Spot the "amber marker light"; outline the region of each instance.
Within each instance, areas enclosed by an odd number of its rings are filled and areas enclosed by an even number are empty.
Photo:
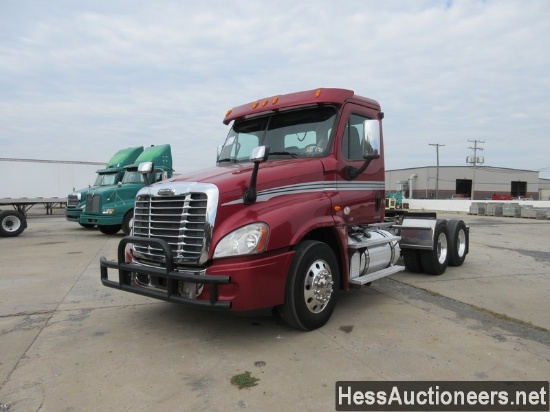
[[[265,99],[262,103],[262,107],[264,107],[268,104],[269,100],[267,99]]]
[[[341,206],[337,205],[334,206],[334,211],[337,212],[341,211]]]
[[[274,97],[272,100],[272,105],[273,105],[277,103],[279,99],[278,97]]]
[[[317,89],[316,94],[315,92],[315,97],[318,98],[321,94],[321,89]]]
[[[254,109],[256,109],[259,105],[259,101],[255,101],[252,107]]]
[[[230,110],[227,111],[225,117],[228,117],[232,112],[231,108]]]

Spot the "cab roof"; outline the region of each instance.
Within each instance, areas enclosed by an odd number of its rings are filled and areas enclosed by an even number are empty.
[[[271,112],[275,112],[295,107],[306,106],[314,104],[330,104],[341,105],[348,101],[354,100],[361,104],[380,110],[380,106],[378,102],[374,100],[356,95],[353,90],[334,88],[320,88],[311,90],[292,93],[268,97],[236,107],[228,111],[223,121],[226,125],[234,120]]]

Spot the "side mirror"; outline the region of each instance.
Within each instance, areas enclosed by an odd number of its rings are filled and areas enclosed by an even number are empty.
[[[259,166],[260,163],[267,161],[269,153],[269,146],[259,146],[253,149],[250,157],[250,161],[254,162],[254,167],[252,173],[250,183],[248,190],[244,193],[243,199],[244,203],[248,205],[252,204],[257,200],[256,184]]]
[[[364,142],[364,150],[363,157],[365,161],[361,167],[357,168],[350,166],[346,167],[345,172],[345,177],[348,181],[354,179],[366,170],[371,161],[380,158],[380,145],[381,141],[380,126],[380,122],[377,120],[367,120],[363,122]]]
[[[154,167],[152,162],[143,162],[138,165],[138,173],[143,174],[148,174],[152,172]]]
[[[258,146],[253,149],[251,153],[250,160],[251,162],[258,163],[265,162],[268,158],[269,151],[269,147],[267,146]]]
[[[380,124],[378,120],[367,120],[363,123],[364,133],[364,159],[378,159],[380,156]]]
[[[154,166],[153,162],[143,162],[138,165],[138,173],[142,174],[144,178],[146,186],[148,186],[152,183],[154,183],[154,176],[153,178],[153,182],[150,181],[149,177],[153,171],[154,170]]]

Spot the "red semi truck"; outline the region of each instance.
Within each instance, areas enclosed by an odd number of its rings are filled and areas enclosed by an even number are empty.
[[[385,219],[385,177],[382,126],[383,113],[378,102],[356,95],[352,90],[324,88],[265,98],[227,111],[224,123],[232,126],[223,146],[219,147],[216,167],[180,176],[143,188],[136,197],[133,234],[120,240],[117,261],[101,258],[101,281],[106,286],[163,300],[199,307],[238,311],[274,308],[290,326],[304,331],[319,328],[329,320],[340,292],[404,270],[441,275],[449,265],[458,266],[463,263],[469,248],[469,228],[460,220],[439,220],[434,213],[407,213],[395,220]],[[142,164],[139,169],[146,174],[152,165]],[[118,270],[116,276],[109,277],[109,268]]]

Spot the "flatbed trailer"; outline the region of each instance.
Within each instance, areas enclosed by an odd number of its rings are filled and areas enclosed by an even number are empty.
[[[24,215],[35,205],[43,205],[46,211],[46,214],[53,214],[53,208],[57,206],[58,207],[66,207],[67,202],[67,198],[52,197],[48,198],[42,197],[38,197],[34,198],[4,198],[0,199],[0,210],[4,206],[12,206],[15,210]]]

